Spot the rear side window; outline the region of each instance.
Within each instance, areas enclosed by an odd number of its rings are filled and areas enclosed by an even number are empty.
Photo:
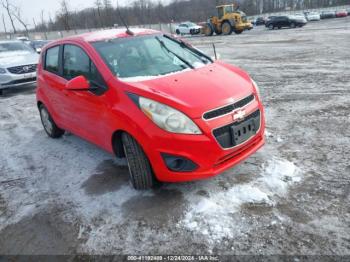
[[[57,46],[55,47],[50,48],[46,51],[45,66],[45,70],[55,73],[58,73],[59,71],[59,46]]]

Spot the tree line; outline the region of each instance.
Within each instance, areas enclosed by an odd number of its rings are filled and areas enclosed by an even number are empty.
[[[347,0],[173,0],[167,5],[163,4],[161,0],[133,0],[128,6],[117,6],[113,5],[111,0],[95,0],[92,7],[81,10],[72,10],[67,0],[60,0],[60,8],[54,17],[45,17],[45,12],[41,11],[41,16],[33,19],[34,28],[29,29],[32,31],[44,31],[69,30],[112,27],[123,24],[122,19],[129,25],[142,25],[173,22],[190,21],[198,22],[205,21],[211,16],[216,15],[216,6],[222,4],[235,4],[248,15],[254,15],[279,11],[308,9],[349,4]],[[16,6],[9,0],[0,0],[3,11],[2,17],[5,30],[6,32],[6,27],[3,15],[7,15],[14,33],[18,31],[14,22],[17,20],[22,27],[21,29],[28,33],[28,23],[22,18],[22,14],[20,6]]]

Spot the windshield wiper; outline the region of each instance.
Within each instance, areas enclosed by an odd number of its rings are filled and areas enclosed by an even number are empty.
[[[187,43],[180,39],[175,39],[170,36],[166,35],[162,35],[166,38],[179,44],[180,44],[181,47],[186,48],[190,50],[200,57],[201,57],[200,59],[204,62],[201,58],[205,58],[207,60],[211,62],[213,62],[213,61],[210,57],[205,54],[201,52],[195,48],[187,44]]]
[[[161,47],[165,49],[167,52],[172,54],[180,60],[189,67],[189,68],[194,69],[194,67],[191,63],[187,61],[183,58],[174,52],[169,49],[161,39],[160,40],[158,36],[155,36],[156,40],[160,43]]]

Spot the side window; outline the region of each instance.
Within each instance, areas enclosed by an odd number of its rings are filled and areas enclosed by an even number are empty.
[[[57,46],[47,49],[46,53],[44,69],[51,72],[58,74],[59,70],[59,46]]]
[[[66,44],[68,45],[64,45],[63,54],[63,77],[68,80],[82,75],[86,77],[90,82],[92,86],[101,87],[99,88],[105,89],[106,85],[96,66],[85,52],[79,46],[72,45]]]

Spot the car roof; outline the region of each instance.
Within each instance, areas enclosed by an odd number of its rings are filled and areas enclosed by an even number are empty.
[[[86,42],[93,42],[100,41],[117,38],[121,38],[132,37],[127,33],[125,28],[122,29],[113,29],[103,30],[92,32],[85,33],[68,37],[61,39],[61,41],[68,40],[78,40]],[[152,30],[153,29],[134,28],[130,28],[130,30],[135,34],[132,36],[149,35],[154,34],[161,33],[160,31]]]
[[[2,40],[1,39],[0,44],[7,43],[23,43],[23,41],[19,40]]]

